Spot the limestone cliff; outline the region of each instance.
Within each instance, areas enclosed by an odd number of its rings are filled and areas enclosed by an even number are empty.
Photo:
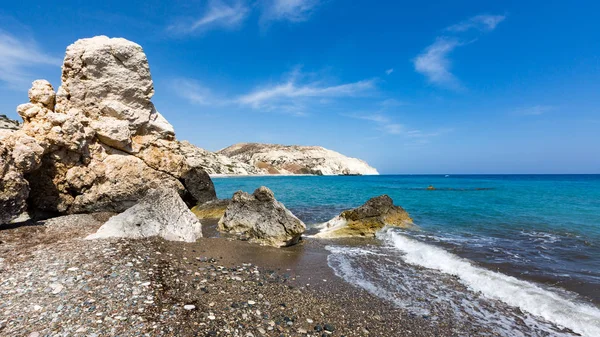
[[[318,146],[302,146],[294,145],[290,146],[273,144],[245,143],[239,143],[218,151],[217,154],[223,155],[254,167],[267,174],[304,174],[327,175],[377,175],[378,171],[362,160],[345,156],[337,152]]]

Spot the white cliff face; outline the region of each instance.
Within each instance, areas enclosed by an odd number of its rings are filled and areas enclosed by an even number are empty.
[[[289,146],[270,144],[244,143],[239,143],[219,151],[217,153],[251,165],[268,174],[306,174],[329,175],[377,175],[378,171],[362,160],[345,156],[337,152],[316,146]]]
[[[251,165],[226,156],[224,155],[212,152],[206,150],[195,146],[186,141],[181,141],[181,149],[184,154],[189,165],[196,167],[202,167],[209,175],[259,175],[264,174],[264,172]]]

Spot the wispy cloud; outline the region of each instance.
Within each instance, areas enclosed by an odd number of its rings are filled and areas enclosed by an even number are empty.
[[[461,89],[461,84],[457,79],[450,71],[451,63],[448,57],[449,53],[461,44],[457,39],[445,38],[438,38],[433,44],[429,46],[419,55],[414,60],[414,66],[416,71],[426,76],[429,82],[441,86],[453,89]]]
[[[541,115],[547,112],[554,110],[556,107],[547,105],[534,105],[536,106],[525,107],[519,108],[515,110],[516,113],[520,115],[525,115],[534,116]]]
[[[42,51],[34,40],[30,39],[19,38],[4,31],[0,30],[0,80],[13,88],[20,88],[29,84],[34,79],[29,72],[32,67],[41,66],[60,66],[62,59],[54,57]]]
[[[367,79],[354,82],[338,84],[325,84],[325,80],[301,81],[306,75],[300,73],[298,67],[286,76],[286,80],[280,83],[259,87],[246,93],[227,97],[215,95],[212,91],[194,79],[179,78],[171,81],[171,89],[179,96],[193,104],[200,105],[229,106],[247,107],[256,110],[302,116],[309,114],[318,107],[332,104],[342,98],[353,98],[366,97],[376,92],[376,79]],[[312,73],[311,77],[316,76]]]
[[[250,11],[248,7],[243,1],[239,0],[229,3],[218,0],[211,0],[208,3],[204,12],[200,17],[193,19],[182,19],[168,27],[168,31],[178,34],[184,34],[199,33],[214,29],[233,29],[240,26]]]
[[[306,21],[311,15],[319,4],[320,0],[265,0],[263,3],[263,12],[261,16],[261,22],[264,23],[272,21],[282,21],[299,22]]]
[[[388,69],[384,72],[388,75],[390,75],[394,72],[394,68],[389,68],[391,69]]]
[[[376,85],[377,79],[366,79],[358,81],[339,84],[332,84],[331,81],[326,81],[323,76],[315,73],[304,74],[300,72],[300,67],[295,67],[291,72],[285,76],[285,80],[279,83],[259,87],[245,94],[238,96],[235,100],[238,104],[250,107],[257,110],[280,112],[298,115],[304,115],[308,114],[317,107],[332,104],[342,98],[353,98],[366,97],[374,94],[377,90]]]
[[[257,108],[274,101],[282,99],[309,98],[324,98],[355,97],[364,94],[375,87],[374,80],[365,80],[356,82],[330,86],[323,86],[318,83],[314,83],[303,85],[298,85],[291,80],[285,83],[259,89],[239,97],[238,101],[243,104],[247,104]]]
[[[481,15],[478,15],[456,24],[450,26],[445,29],[446,31],[458,33],[468,31],[472,29],[476,29],[482,31],[491,31],[495,29],[498,24],[505,20],[506,16],[504,15],[490,15],[485,14]]]
[[[505,15],[477,15],[457,24],[448,27],[443,30],[446,34],[437,37],[434,43],[425,48],[419,55],[412,60],[416,71],[424,75],[430,83],[445,88],[455,90],[463,90],[464,86],[451,71],[452,62],[449,58],[449,54],[458,47],[463,46],[476,41],[481,34],[492,31],[505,19]],[[476,32],[468,34],[471,31]]]

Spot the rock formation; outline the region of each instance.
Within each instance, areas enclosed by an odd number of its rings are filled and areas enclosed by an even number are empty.
[[[341,214],[322,225],[323,230],[314,236],[324,238],[347,237],[359,236],[366,237],[373,237],[377,231],[386,226],[391,226],[405,228],[409,228],[414,226],[412,220],[407,212],[402,207],[394,205],[392,199],[386,195],[382,195],[377,197],[372,198],[360,207],[342,212]]]
[[[240,234],[244,235],[251,241],[266,245],[278,247],[289,246],[297,243],[306,229],[305,224],[295,216],[281,203],[276,200],[271,190],[264,186],[255,190],[252,195],[242,191],[236,192],[219,223],[219,231]]]
[[[137,239],[155,236],[159,236],[167,240],[176,241],[195,242],[202,234],[201,223],[187,207],[177,192],[170,188],[151,189],[137,204],[118,215],[111,217],[105,224],[101,226],[95,234],[90,235],[85,239],[99,239],[116,237]]]
[[[43,80],[35,81],[29,92],[30,103],[20,105],[16,110],[24,121],[22,128],[10,135],[14,140],[2,142],[0,173],[3,183],[0,187],[1,203],[10,203],[16,210],[24,200],[10,201],[6,194],[13,190],[20,190],[19,198],[28,196],[30,205],[39,210],[62,213],[77,213],[99,211],[121,212],[134,204],[151,188],[166,187],[176,190],[189,205],[216,199],[212,181],[192,155],[197,148],[176,141],[173,128],[156,110],[151,101],[154,91],[146,56],[140,46],[124,39],[100,36],[79,40],[67,48],[62,70],[62,83],[56,94],[51,84]],[[17,179],[8,183],[20,185],[14,188],[6,183],[7,178],[22,175],[27,181]],[[17,149],[19,144],[30,149],[26,151]]]
[[[8,134],[0,135],[0,225],[9,222],[14,219],[26,210],[27,206],[27,198],[30,192],[29,184],[24,175],[39,167],[44,149],[38,144],[34,138],[28,136],[21,131],[17,130]]]
[[[327,175],[374,175],[378,174],[377,170],[369,165],[365,162],[359,159],[347,157],[339,153],[317,146],[289,146],[270,144],[244,143],[239,143],[218,151],[217,154],[221,154],[244,163],[251,165],[268,174],[304,174]]]

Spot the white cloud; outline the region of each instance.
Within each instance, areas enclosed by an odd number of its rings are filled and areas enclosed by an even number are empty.
[[[413,60],[415,69],[418,72],[426,76],[429,82],[438,85],[454,89],[459,89],[461,86],[459,82],[450,71],[451,62],[448,58],[448,54],[461,44],[456,39],[442,38],[438,38],[433,44],[429,46],[419,55]]]
[[[482,31],[490,31],[495,29],[497,25],[503,21],[507,17],[503,15],[477,15],[459,23],[446,28],[446,31],[458,33],[459,32],[465,32],[472,29],[476,29]]]
[[[18,38],[6,32],[0,30],[0,80],[11,87],[18,88],[29,84],[34,78],[29,72],[30,68],[38,66],[60,66],[62,60],[51,56],[40,50],[35,41]]]
[[[320,107],[333,104],[341,98],[364,97],[373,93],[376,89],[374,79],[360,81],[336,85],[324,85],[322,81],[315,81],[304,84],[299,84],[299,79],[304,77],[296,67],[288,76],[285,82],[253,90],[247,93],[235,96],[222,96],[216,95],[209,89],[196,80],[183,78],[172,79],[170,83],[172,91],[189,102],[196,105],[227,106],[249,107],[255,110],[288,114],[298,116],[304,116]]]
[[[451,62],[448,56],[456,48],[467,44],[476,41],[478,36],[486,32],[493,31],[497,26],[501,22],[506,18],[502,15],[477,15],[457,24],[447,27],[445,31],[451,34],[437,37],[434,43],[425,48],[419,55],[412,60],[416,71],[426,76],[429,82],[435,85],[455,90],[461,90],[465,88],[450,70],[451,66]],[[475,29],[475,35],[466,33]]]
[[[555,108],[554,106],[542,105],[534,105],[536,106],[527,107],[516,109],[516,113],[522,115],[541,115],[547,112],[554,110]]]
[[[390,75],[394,72],[394,68],[391,68],[387,70],[384,72],[388,75]]]
[[[306,21],[314,11],[319,4],[319,0],[267,0],[263,2],[263,12],[261,16],[261,22],[276,21],[283,21],[285,20],[293,22],[299,22]]]
[[[241,25],[249,12],[249,9],[245,3],[239,0],[229,4],[219,0],[210,0],[204,13],[200,18],[192,20],[182,20],[168,27],[168,30],[180,34],[188,34],[196,32],[202,32],[213,29],[232,29]]]
[[[352,97],[364,96],[375,88],[375,80],[366,80],[338,85],[328,86],[324,86],[317,82],[304,85],[297,85],[293,79],[284,83],[262,88],[241,96],[237,100],[240,104],[248,105],[256,109],[270,109],[273,107],[279,107],[287,105],[298,106],[300,100],[311,98],[329,98]]]

